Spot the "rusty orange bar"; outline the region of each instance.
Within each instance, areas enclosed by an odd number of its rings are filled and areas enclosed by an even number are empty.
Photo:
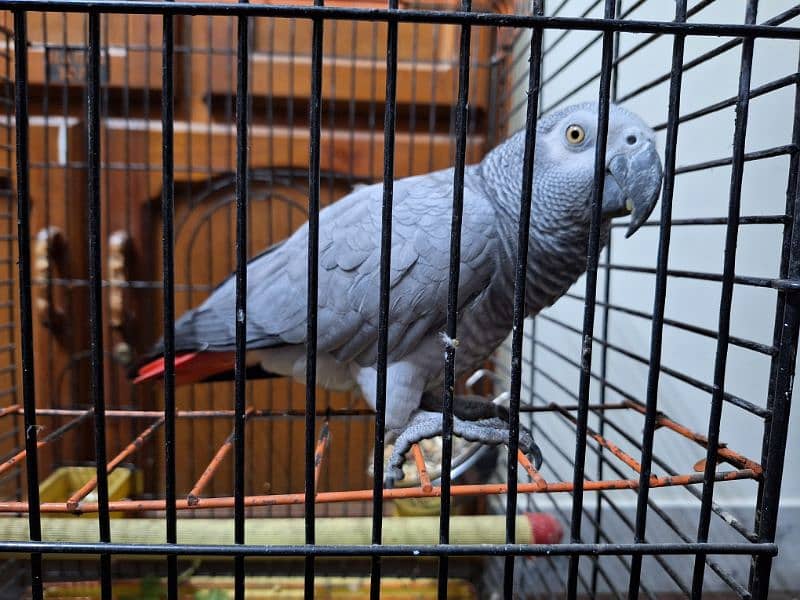
[[[304,504],[304,493],[244,497],[245,506],[250,507]],[[165,510],[165,499],[153,500],[125,500],[109,502],[110,512],[137,512]],[[334,503],[372,500],[372,489],[367,490],[320,492],[314,500],[319,503]],[[507,493],[507,486],[503,484],[472,484],[452,486],[451,494],[455,496],[479,496],[503,494]],[[228,509],[234,507],[234,497],[218,497],[214,498],[198,498],[196,503],[191,505],[184,499],[177,501],[177,510],[202,509]],[[420,487],[385,489],[383,495],[385,499],[435,497],[441,496],[441,487],[433,486],[430,492],[426,492]],[[622,480],[584,481],[585,491],[597,491],[638,488],[638,479],[624,479]],[[650,487],[684,486],[703,482],[703,474],[695,473],[668,477],[656,477],[651,482]],[[573,482],[547,483],[546,488],[540,489],[536,483],[518,483],[518,493],[568,493],[573,491]],[[73,512],[77,514],[98,512],[98,503],[83,503],[76,511],[69,511],[64,503],[41,503],[40,510],[45,513],[60,513]],[[727,481],[758,478],[750,468],[716,473],[714,481]],[[24,513],[28,511],[28,502],[0,502],[0,513]]]
[[[109,418],[157,418],[162,415],[164,411],[145,410],[110,409],[105,412],[105,416]],[[235,416],[235,410],[179,410],[174,414],[180,418],[222,418]],[[355,409],[318,410],[316,414],[320,418],[361,416],[368,417],[374,417],[375,412],[368,409]],[[252,416],[257,417],[279,418],[290,417],[303,417],[306,411],[297,409],[283,410],[268,410],[262,409],[253,411]],[[61,409],[41,408],[36,410],[37,416],[75,416],[84,413],[78,409]],[[24,411],[22,407],[17,406],[12,412],[22,415]]]
[[[78,411],[78,416],[74,419],[56,429],[46,436],[41,440],[37,440],[37,449],[41,448],[56,440],[69,431],[78,425],[87,418],[93,414],[93,409]],[[0,465],[0,474],[4,473],[25,459],[27,450],[23,449]]]
[[[4,473],[10,469],[15,465],[21,462],[25,459],[26,454],[26,450],[22,450],[10,458],[1,465],[0,466],[0,474]],[[46,442],[42,441],[37,441],[37,449],[42,447],[46,445]]]
[[[432,489],[432,485],[427,470],[423,455],[417,443],[412,445],[412,449],[421,487],[424,492],[429,493]]]
[[[758,463],[753,461],[721,444],[718,449],[717,453],[720,458],[725,461],[740,469],[748,469],[754,471],[759,478],[763,472],[762,466]],[[656,422],[657,426],[663,426],[702,446],[707,448],[708,441],[707,437],[692,430],[674,421],[662,413],[658,413]],[[645,414],[645,408],[629,400],[625,402],[630,408],[642,414]]]
[[[107,418],[159,418],[164,411],[123,409],[110,409],[105,412]],[[184,418],[215,418],[234,417],[236,413],[232,410],[177,410],[176,417]],[[367,409],[349,408],[351,409],[318,410],[316,414],[320,418],[355,416],[367,416],[374,417],[374,411]],[[305,411],[300,409],[274,410],[258,409],[253,412],[252,417],[270,417],[274,418],[291,417],[301,417],[305,415]],[[37,416],[76,416],[84,413],[81,409],[37,408],[36,412]],[[626,403],[609,403],[604,405],[590,404],[588,409],[595,410],[623,410],[631,408]],[[551,412],[555,410],[551,405],[530,407],[530,412]],[[21,405],[14,405],[7,408],[11,414],[23,414],[24,410]],[[556,405],[567,410],[577,411],[577,405]]]
[[[318,486],[319,478],[325,454],[330,445],[330,433],[327,421],[324,421],[321,429],[319,438],[315,449],[314,458],[315,471],[314,472],[314,489],[317,490]]]
[[[197,481],[187,496],[187,501],[191,507],[196,505],[203,490],[216,472],[218,468],[233,446],[235,431],[232,431],[209,462],[206,468]],[[248,407],[244,413],[245,421],[253,412],[253,407]]]
[[[19,404],[14,404],[0,409],[0,417],[16,413],[18,414],[21,407]]]
[[[125,409],[110,409],[105,412],[107,418],[157,418],[162,415],[164,411]],[[235,410],[179,410],[175,412],[176,417],[185,418],[214,418],[235,417]],[[341,417],[350,416],[369,416],[374,417],[375,412],[370,409],[348,408],[350,409],[318,410],[315,415],[322,418],[333,416]],[[259,409],[253,411],[252,417],[300,417],[305,415],[305,411],[300,409],[274,410]],[[81,409],[37,408],[36,412],[37,416],[76,416],[84,413]],[[604,405],[591,404],[587,407],[591,410],[624,410],[630,408],[626,403],[609,403]],[[551,412],[555,410],[551,405],[530,407],[529,411],[534,413],[545,412]],[[20,404],[7,407],[8,412],[23,415],[24,409]],[[567,410],[577,411],[577,405],[556,405]]]
[[[230,436],[217,453],[201,479],[186,499],[178,502],[179,510],[204,509],[228,509],[233,507],[234,497],[216,497],[201,499],[199,494],[233,444]],[[384,490],[385,499],[435,497],[441,495],[441,488],[432,485],[419,447],[412,447],[420,479],[420,486]],[[716,471],[715,480],[759,479],[762,472],[760,465],[726,448],[720,448],[719,458],[739,469],[732,471]],[[532,483],[519,483],[519,493],[570,493],[573,489],[572,482],[547,483],[524,455],[519,454],[517,459],[531,477]],[[57,429],[36,444],[40,447],[61,436],[93,412],[68,409],[39,409],[36,413],[45,416],[77,416],[73,420]],[[305,501],[304,494],[279,494],[245,497],[245,505],[250,507],[301,504]],[[372,499],[372,490],[323,492],[316,495],[315,502],[326,503],[368,501]],[[110,502],[109,510],[128,512],[164,510],[166,502],[162,499],[140,501],[130,500]],[[480,496],[508,493],[505,484],[455,485],[450,491],[457,496]],[[98,511],[97,503],[79,503],[83,496],[76,502],[42,504],[44,513],[89,513]],[[584,482],[584,488],[588,491],[638,489],[638,478]],[[652,477],[650,487],[682,486],[703,483],[702,472],[668,477]],[[660,414],[658,423],[701,445],[706,445],[706,438]],[[326,424],[321,433],[315,452],[315,483],[318,482],[322,464],[330,442]],[[590,429],[587,433],[638,472],[638,463],[616,446]],[[162,411],[110,410],[107,416],[135,418],[149,417],[163,419]],[[233,417],[234,411],[178,411],[176,416],[186,418]],[[0,513],[26,512],[29,506],[24,502],[0,502]],[[0,467],[0,474],[25,458],[24,450]],[[567,407],[553,405],[552,410],[575,422]],[[276,416],[276,413],[247,409],[246,416]],[[626,407],[642,414],[643,408],[628,400]],[[11,406],[3,409],[9,415],[22,409]],[[121,459],[116,458],[108,465],[118,464]]]
[[[149,439],[164,422],[163,414],[160,418],[141,433],[117,455],[106,465],[107,473],[111,473],[119,464],[129,456],[142,447],[145,442]],[[68,510],[73,511],[78,508],[80,501],[88,495],[97,485],[97,477],[95,475],[69,498],[66,503]]]
[[[641,471],[641,464],[621,449],[614,443],[608,440],[596,432],[591,428],[587,426],[587,434],[599,444],[610,451],[614,455],[639,474]],[[556,405],[557,412],[574,425],[578,425],[575,417],[565,410]],[[651,474],[651,481],[656,477]]]
[[[529,460],[525,454],[520,450],[518,450],[518,461],[528,474],[531,479],[537,484],[539,490],[545,489],[548,485],[545,479],[540,475],[538,471]]]

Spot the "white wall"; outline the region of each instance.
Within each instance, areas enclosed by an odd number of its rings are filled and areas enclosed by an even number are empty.
[[[784,548],[777,562],[774,583],[800,589],[797,532],[800,521],[800,449],[800,410],[793,411],[787,448],[779,539]],[[676,177],[673,218],[727,216],[731,168],[727,166]],[[736,95],[742,51],[738,47],[683,75],[682,114]],[[735,112],[732,107],[680,126],[677,153],[678,166],[731,156]],[[751,100],[745,150],[749,152],[787,144],[791,142],[794,86]],[[746,163],[741,204],[741,215],[780,215],[785,211],[788,156]],[[725,225],[673,227],[669,268],[722,273]],[[666,317],[717,331],[720,283],[669,278]],[[772,342],[776,291],[737,285],[734,293],[731,334],[768,345]],[[738,275],[778,277],[782,228],[777,225],[741,225],[735,268]],[[706,383],[712,383],[716,340],[665,327],[662,364]],[[770,358],[730,345],[725,390],[758,405],[766,405]],[[659,409],[701,434],[707,432],[710,395],[662,373],[659,388]],[[665,36],[622,65],[619,76],[620,96],[670,69],[673,40]],[[794,73],[798,62],[798,42],[757,40],[751,87]],[[762,421],[727,403],[723,412],[721,440],[757,461],[761,453]],[[631,240],[625,240],[620,229],[613,231],[612,263],[655,267],[659,228],[642,228]],[[611,302],[650,313],[653,305],[653,276],[614,271],[611,278]],[[609,322],[609,341],[640,355],[649,357],[650,321],[613,312]],[[599,68],[601,44],[597,43],[585,55],[544,87],[541,106],[547,107]],[[610,351],[608,358],[609,380],[637,398],[644,400],[648,367]],[[705,454],[701,447],[659,430],[654,451],[684,474]],[[714,498],[751,524],[756,485],[751,481],[717,484]],[[681,488],[654,490],[652,497],[678,515],[689,535],[695,536],[698,501]],[[624,104],[653,125],[666,120],[669,83],[664,83]],[[577,361],[580,348],[580,337],[539,319],[536,335]],[[743,23],[745,2],[722,0],[703,10],[693,22]],[[545,77],[597,34],[573,31],[557,48],[545,56]],[[572,390],[577,391],[578,371],[547,352],[536,350],[536,364]],[[565,298],[546,313],[579,328],[582,324],[582,302]],[[672,20],[675,2],[648,1],[630,17],[651,20]],[[686,40],[685,62],[722,43],[726,39],[693,37]],[[534,390],[550,401],[570,403],[570,397],[537,375]],[[572,456],[575,436],[556,420],[548,429],[561,447]],[[758,19],[759,23],[795,4],[788,0],[761,0]],[[636,415],[615,413],[613,418],[638,439],[643,421]],[[551,451],[546,468],[571,475],[571,468]],[[576,0],[561,14],[575,17],[591,4],[590,0]],[[635,506],[635,493],[613,491],[615,500],[630,509]],[[570,99],[569,103],[597,98],[596,82]],[[657,518],[650,514],[648,533],[657,541],[669,541],[658,527]],[[627,34],[621,37],[622,52],[648,36]],[[719,527],[715,516],[712,537],[742,541]],[[730,562],[746,583],[746,563]],[[631,541],[629,530],[620,527],[615,541]],[[545,35],[545,49],[560,32],[550,31]],[[582,296],[586,285],[582,278],[572,290]],[[589,454],[586,473],[594,473],[596,463]],[[600,348],[595,346],[595,372],[599,372]],[[558,497],[558,502],[569,507],[569,496]],[[658,135],[662,157],[665,134]],[[603,16],[601,5],[589,16]],[[597,398],[599,386],[593,383],[592,398]],[[621,443],[636,459],[639,452]],[[601,332],[602,319],[598,315],[596,334]],[[609,391],[608,402],[620,399]],[[602,298],[603,276],[597,289]],[[507,356],[501,356],[501,364],[508,365]],[[523,112],[515,124],[522,127]],[[786,24],[798,26],[798,18]]]

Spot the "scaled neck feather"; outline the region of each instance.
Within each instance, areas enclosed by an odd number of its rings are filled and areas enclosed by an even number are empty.
[[[548,180],[552,173],[553,164],[547,160],[546,150],[538,146],[535,155],[526,285],[526,311],[530,316],[550,305],[568,290],[585,269],[589,228],[588,209],[591,192],[591,183],[580,189],[564,189]],[[525,131],[520,131],[488,153],[478,168],[492,206],[497,214],[497,229],[505,255],[502,276],[513,295],[513,274],[517,251],[518,227],[522,186],[523,162]],[[605,222],[601,232],[601,245],[608,243],[609,223]]]

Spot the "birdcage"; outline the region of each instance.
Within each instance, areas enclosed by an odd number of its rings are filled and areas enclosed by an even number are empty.
[[[798,189],[800,5],[786,2],[567,0],[556,2],[416,0],[221,3],[114,0],[0,0],[2,87],[0,321],[0,597],[354,597],[660,597],[665,594],[751,598],[800,587],[791,559],[795,549],[797,448],[788,432],[798,330]],[[514,333],[479,371],[455,378],[456,343],[442,347],[446,386],[441,390],[444,435],[412,446],[402,485],[384,486],[385,407],[373,412],[358,395],[316,388],[315,369],[307,368],[306,385],[285,379],[257,379],[245,368],[246,262],[309,220],[308,340],[316,340],[318,211],[365,184],[383,182],[384,234],[391,230],[392,180],[454,167],[447,339],[457,339],[456,293],[464,170],[521,127],[529,150],[522,171],[532,178],[536,119],[583,99],[598,101],[598,133],[604,139],[611,101],[635,110],[655,129],[665,172],[659,208],[630,241],[616,221],[604,247],[600,224],[606,141],[598,143],[585,275],[555,305],[524,322],[524,261],[515,269]],[[174,387],[174,318],[204,300],[232,272],[237,280],[237,343],[235,380]],[[545,456],[538,470],[517,445],[485,447],[452,436],[454,396],[466,391],[508,404],[511,432],[529,428]],[[160,335],[165,335],[166,383],[133,385],[128,374]],[[389,314],[389,257],[383,249],[377,287],[383,321]],[[377,354],[385,394],[387,324]],[[531,218],[529,193],[521,198],[520,232]],[[315,342],[306,345],[308,365],[317,364]]]

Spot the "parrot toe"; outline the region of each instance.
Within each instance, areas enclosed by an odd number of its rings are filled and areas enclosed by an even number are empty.
[[[453,399],[453,416],[463,420],[474,421],[496,417],[508,422],[509,418],[508,409],[502,405],[494,403],[491,398],[481,396],[456,394]],[[441,394],[426,392],[422,397],[420,407],[423,411],[435,412],[441,414],[442,408],[442,401]]]
[[[407,453],[413,444],[442,434],[442,413],[418,410],[413,415],[405,429],[397,433],[392,452],[386,467],[384,483],[386,487],[404,479],[404,472],[402,468]],[[490,445],[508,444],[509,436],[508,421],[497,416],[474,420],[465,420],[454,416],[452,433],[468,441]],[[519,442],[519,449],[529,457],[538,471],[542,463],[542,455],[531,434],[526,428],[520,425]]]
[[[413,444],[425,439],[431,438],[441,434],[442,418],[440,413],[418,410],[412,416],[406,427],[400,431],[391,433],[396,434],[393,450],[385,471],[386,475],[384,482],[391,478],[392,482],[404,480],[404,473],[402,467],[405,460],[405,456]]]

